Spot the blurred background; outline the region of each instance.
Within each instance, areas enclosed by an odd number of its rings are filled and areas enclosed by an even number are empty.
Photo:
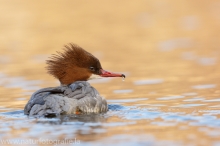
[[[162,0],[118,1],[114,0],[108,1],[95,0],[91,1],[73,1],[69,0],[59,1],[55,0],[43,1],[9,1],[0,1],[0,108],[1,112],[16,110],[22,110],[33,92],[43,87],[58,86],[59,84],[52,76],[48,75],[45,69],[45,61],[50,55],[62,50],[64,44],[75,43],[95,55],[100,61],[105,70],[124,73],[128,76],[124,82],[120,79],[108,79],[90,81],[92,85],[111,103],[127,106],[138,106],[136,108],[152,109],[164,113],[158,117],[148,119],[142,118],[144,111],[140,111],[135,115],[141,119],[127,119],[117,115],[111,116],[104,120],[110,123],[115,122],[136,122],[133,126],[116,124],[115,131],[110,127],[104,127],[105,132],[101,134],[107,142],[109,137],[116,134],[138,134],[143,135],[148,133],[150,144],[160,144],[166,140],[173,142],[178,141],[174,144],[220,145],[220,133],[215,130],[220,128],[220,90],[219,86],[220,58],[220,0],[209,1],[199,0]],[[214,121],[209,121],[194,127],[190,123],[192,119],[180,124],[176,122],[180,119],[174,118],[172,124],[167,126],[166,119],[160,119],[164,114],[181,112],[185,115],[197,116],[197,122],[211,118],[202,112],[207,111]],[[96,142],[101,139],[91,135],[86,138],[79,134],[82,141],[91,141]],[[133,144],[140,144],[139,140],[146,145],[147,138],[136,140]],[[17,137],[13,129],[7,137]],[[125,137],[116,140],[124,142],[132,137]],[[165,129],[169,134],[160,134]],[[158,122],[157,127],[151,126]],[[35,131],[28,126],[29,131]],[[179,130],[186,130],[180,134]],[[216,114],[211,114],[214,109]],[[214,123],[214,127],[209,126]],[[96,134],[100,137],[100,133]]]

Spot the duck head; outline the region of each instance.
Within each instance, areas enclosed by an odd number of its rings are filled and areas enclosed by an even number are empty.
[[[97,75],[103,77],[122,77],[126,78],[124,74],[115,73],[104,70],[101,65],[99,60],[94,56],[90,53],[86,51],[82,48],[74,44],[69,44],[64,47],[64,51],[62,52],[57,52],[57,54],[54,54],[46,61],[47,65],[47,69],[48,73],[52,75],[59,80],[62,85],[68,85],[76,81],[86,81],[92,78],[92,76]]]

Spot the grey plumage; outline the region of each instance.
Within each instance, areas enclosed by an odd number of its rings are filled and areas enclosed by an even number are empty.
[[[64,85],[63,86],[53,87],[41,89],[35,92],[31,97],[24,109],[24,114],[31,116],[53,116],[63,114],[75,114],[78,110],[82,113],[100,113],[107,112],[108,108],[107,103],[105,99],[99,95],[98,91],[89,84],[88,82],[84,81],[77,81],[68,86]]]

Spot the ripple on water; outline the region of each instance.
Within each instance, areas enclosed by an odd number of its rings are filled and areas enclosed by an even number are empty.
[[[200,120],[197,120],[189,123],[189,125],[194,126],[203,126],[216,127],[220,127],[220,119],[216,119],[218,118],[216,116],[208,115],[203,115]]]
[[[153,107],[157,107],[168,106],[164,104],[135,104],[138,106],[145,106],[145,105]]]
[[[136,98],[132,99],[125,99],[111,100],[106,100],[110,103],[122,103],[135,102],[139,101],[148,100],[148,98]]]
[[[132,89],[126,89],[122,90],[114,90],[113,92],[116,94],[131,93],[134,91]]]
[[[177,107],[186,108],[194,107],[203,106],[207,104],[180,104],[182,105],[171,106],[173,107]]]
[[[175,126],[179,123],[175,122],[151,122],[152,125],[165,126]]]
[[[196,55],[192,52],[183,52],[182,54],[182,58],[186,60],[192,60],[196,59]]]
[[[188,93],[184,93],[181,95],[186,96],[194,96],[199,94],[194,92],[190,92]]]
[[[27,80],[23,77],[11,77],[1,73],[0,76],[1,80],[0,81],[0,86],[2,86],[6,88],[22,88],[24,90],[36,90],[40,88],[41,87],[37,86],[43,82],[39,80]]]
[[[196,61],[200,64],[203,65],[215,65],[216,63],[216,58],[207,58],[203,57],[205,58],[200,58]]]
[[[214,108],[220,108],[220,104],[218,105],[209,106],[209,107]]]
[[[184,48],[188,48],[192,46],[193,44],[193,40],[190,38],[176,38],[174,39],[166,40],[159,43],[159,46],[158,46],[161,51],[171,51],[175,49]]]
[[[201,102],[220,102],[220,98],[215,99],[204,100]]]
[[[198,85],[192,86],[192,88],[197,89],[206,89],[215,88],[217,86],[214,84],[205,84],[203,85]]]
[[[148,79],[146,80],[139,80],[134,82],[135,85],[146,85],[159,84],[164,82],[164,80],[162,79]]]
[[[148,146],[155,145],[155,141],[157,144],[158,145],[178,145],[179,143],[175,141],[159,141],[151,135],[147,134],[138,134],[138,136],[134,134],[115,134],[112,136],[110,136],[106,138],[102,138],[97,141],[94,141],[92,145],[90,141],[82,142],[80,142],[80,146],[82,144],[84,146],[103,146],[103,144],[109,146],[113,145],[116,146],[124,146],[122,145],[131,146]]]
[[[97,119],[93,121],[87,118],[94,118],[94,115],[70,115],[61,116],[57,118],[47,119],[49,118],[41,118],[37,119],[33,118],[27,118],[23,113],[23,111],[18,111],[3,113],[0,114],[1,119],[0,124],[0,131],[5,135],[4,133],[9,133],[14,129],[25,128],[29,130],[19,136],[28,138],[32,137],[36,138],[40,135],[46,138],[58,138],[62,135],[65,135],[67,138],[76,136],[77,133],[83,134],[100,133],[104,133],[108,132],[108,129],[122,126],[133,125],[138,124],[137,120],[145,120],[149,121],[149,124],[158,126],[158,128],[166,126],[175,126],[179,123],[185,123],[191,126],[201,126],[213,127],[220,128],[220,120],[218,117],[220,110],[212,110],[198,111],[203,114],[197,115],[192,113],[178,112],[166,112],[158,110],[151,110],[148,108],[143,108],[136,106],[109,105],[109,110],[106,114],[102,115],[95,115]],[[124,120],[117,122],[114,121],[110,122],[105,120],[111,117],[117,117]],[[211,131],[210,135],[217,136],[220,134],[217,132]],[[163,121],[158,121],[155,119],[160,119]],[[216,115],[207,115],[213,113]],[[124,121],[128,119],[130,121]]]
[[[13,60],[12,57],[8,56],[0,56],[0,63],[5,64],[9,63]]]
[[[169,96],[158,98],[156,99],[159,100],[171,100],[175,99],[184,98],[186,96],[182,96],[179,95],[175,96]]]
[[[184,100],[182,101],[187,102],[200,101],[206,99],[202,97],[194,97],[194,98]]]
[[[27,98],[16,98],[17,101],[22,101],[27,100]]]
[[[101,125],[108,127],[122,126],[137,124],[136,123],[135,121],[132,122],[117,122],[105,123]]]
[[[32,60],[38,63],[44,63],[45,61],[46,60],[47,60],[49,56],[44,54],[38,54],[40,55],[36,55],[32,56]]]

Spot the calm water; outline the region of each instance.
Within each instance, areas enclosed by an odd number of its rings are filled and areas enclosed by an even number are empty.
[[[196,145],[206,145],[220,146],[220,30],[220,1],[216,0],[211,2],[192,1],[142,1],[138,2],[117,1],[105,2],[96,0],[86,3],[68,1],[64,2],[52,1],[35,3],[28,1],[21,3],[1,1],[0,10],[0,43],[0,141],[1,145],[9,144],[13,145],[17,143],[29,145],[121,145],[185,145],[189,146]],[[64,116],[48,119],[44,118],[36,119],[23,116],[23,108],[34,91],[44,87],[52,87],[60,84],[45,72],[45,60],[53,53],[60,50],[65,43],[75,42],[99,58],[104,69],[124,73],[127,77],[123,82],[121,78],[96,79],[89,82],[107,99],[110,109],[106,114],[96,115],[78,115]]]

